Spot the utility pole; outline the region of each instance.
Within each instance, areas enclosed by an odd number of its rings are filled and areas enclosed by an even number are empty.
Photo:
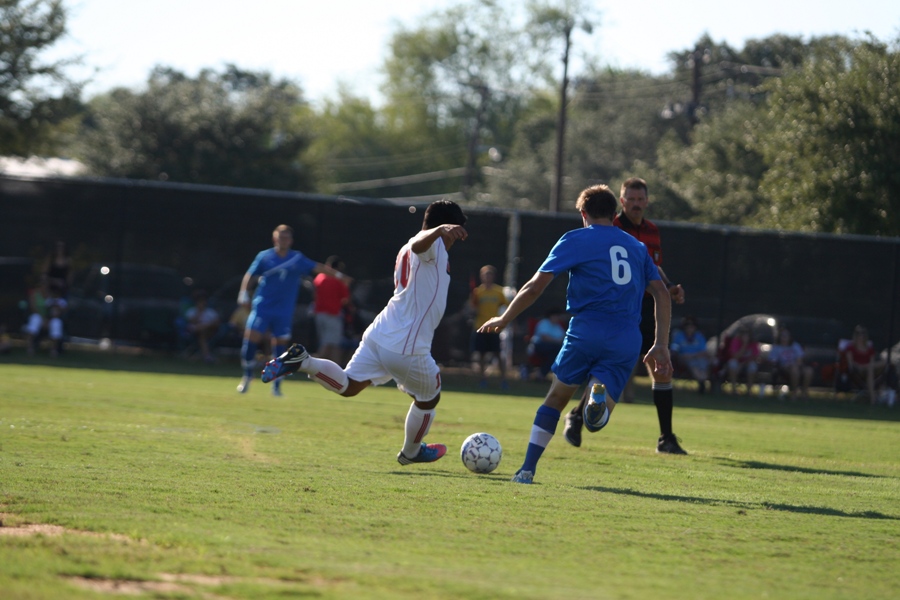
[[[565,131],[567,119],[567,94],[568,80],[567,73],[573,23],[570,19],[566,24],[564,29],[565,39],[565,44],[563,56],[563,74],[560,92],[560,103],[557,128],[557,144],[555,178],[551,193],[549,210],[554,213],[559,212],[560,200],[562,192],[564,151]]]
[[[708,58],[704,51],[698,45],[690,56],[691,60],[692,74],[692,98],[689,107],[688,114],[691,127],[695,126],[699,121],[697,114],[700,107],[701,93],[701,66]]]
[[[476,114],[472,132],[470,136],[468,148],[468,158],[464,176],[462,190],[463,196],[469,199],[470,192],[475,182],[476,176],[478,145],[481,127],[486,110],[490,91],[488,87],[482,83],[470,85],[480,94],[480,102]]]

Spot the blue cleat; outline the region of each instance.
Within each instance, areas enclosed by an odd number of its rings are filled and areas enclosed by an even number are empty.
[[[589,400],[585,405],[583,411],[583,420],[585,428],[590,432],[595,432],[599,431],[608,424],[610,414],[606,402],[606,390],[603,384],[597,383],[593,385]]]
[[[280,377],[293,374],[299,369],[303,361],[309,358],[309,354],[303,346],[299,344],[293,344],[288,350],[278,357],[267,362],[262,372],[261,378],[264,383],[268,383]]]
[[[402,465],[408,465],[414,463],[426,463],[435,462],[445,455],[447,448],[444,444],[426,444],[423,442],[417,455],[412,458],[407,457],[402,451],[397,455],[397,461]]]
[[[532,484],[533,482],[534,472],[520,469],[515,474],[511,480],[512,482],[524,484]]]

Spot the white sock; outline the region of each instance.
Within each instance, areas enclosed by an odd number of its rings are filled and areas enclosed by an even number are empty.
[[[402,451],[406,457],[412,458],[418,455],[421,444],[428,432],[434,419],[436,413],[435,409],[426,410],[422,410],[412,403],[407,414],[405,425],[405,439]]]
[[[329,360],[311,357],[303,361],[299,370],[307,373],[310,379],[318,383],[326,389],[335,393],[340,394],[347,390],[349,383],[349,379],[343,369],[335,363]]]

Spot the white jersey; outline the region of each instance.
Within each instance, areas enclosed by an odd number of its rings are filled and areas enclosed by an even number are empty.
[[[388,350],[405,355],[430,354],[434,332],[444,314],[450,280],[448,252],[441,238],[436,239],[429,249],[420,254],[415,254],[411,249],[413,237],[400,249],[395,263],[394,278],[394,295],[363,334],[362,342],[370,341]]]

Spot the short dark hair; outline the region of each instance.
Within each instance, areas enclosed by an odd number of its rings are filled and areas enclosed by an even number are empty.
[[[620,196],[624,197],[626,190],[631,189],[638,189],[642,190],[647,194],[649,194],[649,190],[646,181],[641,178],[637,177],[632,177],[625,180],[622,184],[620,191]]]
[[[618,205],[618,201],[615,195],[607,185],[602,184],[598,184],[587,188],[581,192],[576,202],[576,209],[587,213],[593,219],[602,218],[613,219],[615,215]]]
[[[460,206],[454,202],[449,200],[438,200],[429,205],[425,212],[423,222],[423,230],[431,229],[438,226],[446,224],[463,225],[466,223],[467,219]]]

